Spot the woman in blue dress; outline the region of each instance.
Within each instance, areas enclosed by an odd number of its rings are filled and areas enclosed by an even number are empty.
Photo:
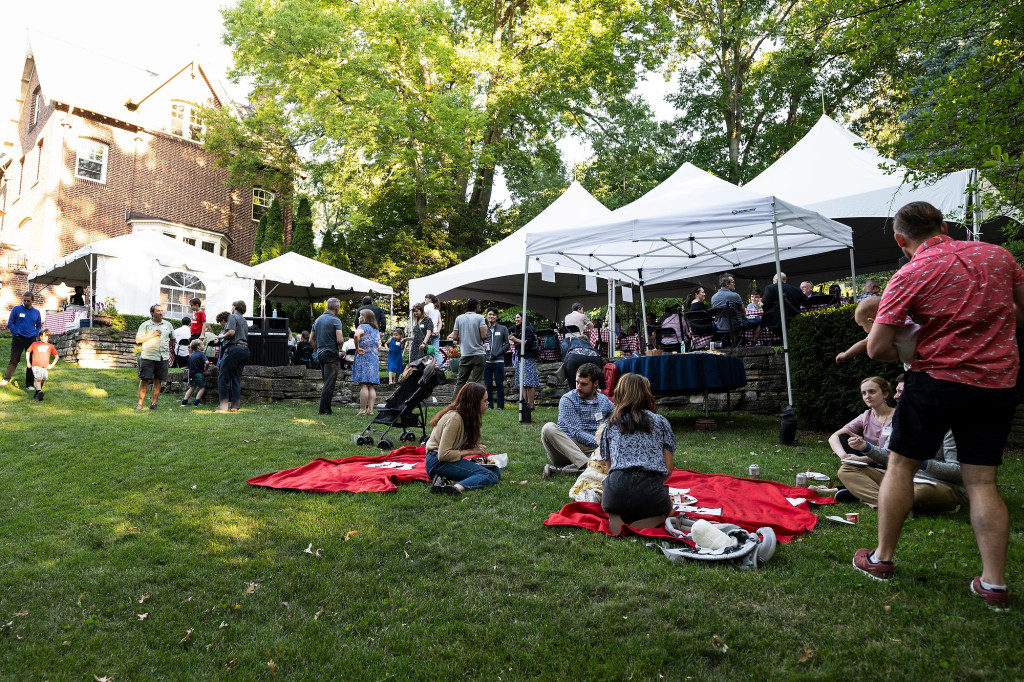
[[[376,386],[380,380],[380,366],[379,362],[380,340],[380,334],[373,310],[365,309],[360,311],[358,320],[359,324],[354,334],[357,354],[353,364],[352,381],[360,385],[359,398],[360,415],[372,414],[376,400]]]

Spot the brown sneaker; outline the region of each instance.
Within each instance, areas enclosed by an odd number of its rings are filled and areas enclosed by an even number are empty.
[[[894,563],[890,561],[880,561],[877,563],[872,563],[870,558],[874,550],[864,549],[858,549],[855,553],[852,564],[859,571],[876,580],[885,581],[892,577],[894,570]]]
[[[975,576],[970,583],[971,592],[979,595],[984,598],[989,607],[996,611],[1009,610],[1010,602],[1010,595],[1008,591],[1004,589],[1000,590],[991,589],[987,589],[982,586],[980,576]]]

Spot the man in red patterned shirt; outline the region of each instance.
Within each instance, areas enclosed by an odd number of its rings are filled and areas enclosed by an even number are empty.
[[[899,209],[894,220],[895,240],[910,261],[888,282],[868,340],[868,354],[874,360],[897,361],[893,340],[897,329],[911,320],[921,325],[914,361],[906,375],[904,391],[894,416],[888,467],[879,492],[878,546],[873,552],[863,548],[854,555],[854,567],[874,578],[884,580],[894,573],[893,555],[905,519],[913,502],[913,479],[916,471],[937,452],[946,431],[952,427],[971,510],[971,521],[982,558],[983,574],[973,579],[969,587],[995,609],[1009,604],[1004,575],[1009,525],[1008,512],[996,486],[996,476],[1018,398],[1015,386],[1019,361],[1015,340],[1015,320],[1024,308],[1024,271],[1004,248],[986,243],[957,241],[949,238],[941,212],[926,202],[914,202]]]

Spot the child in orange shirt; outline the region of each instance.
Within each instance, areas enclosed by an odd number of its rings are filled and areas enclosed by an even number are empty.
[[[49,335],[48,329],[43,328],[40,332],[38,341],[34,342],[28,349],[33,376],[35,390],[34,398],[42,403],[44,396],[43,385],[48,379],[48,371],[54,367],[58,360],[58,353],[55,347],[48,343]],[[53,359],[50,361],[51,355]]]

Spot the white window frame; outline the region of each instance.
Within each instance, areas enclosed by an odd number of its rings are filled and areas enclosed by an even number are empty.
[[[193,298],[199,298],[205,303],[207,296],[206,285],[197,275],[182,271],[176,271],[170,273],[161,279],[160,286],[160,302],[165,306],[165,316],[172,318],[180,318],[191,312],[189,301]],[[172,294],[176,299],[181,302],[172,301]]]
[[[268,211],[276,196],[274,192],[262,188],[254,187],[252,198],[252,220],[258,222],[264,214]],[[257,207],[261,208],[257,215]]]
[[[205,130],[205,123],[200,114],[197,106],[189,102],[178,100],[171,101],[170,121],[167,132],[177,137],[199,143]],[[179,130],[175,131],[177,126]]]
[[[190,226],[152,218],[138,219],[133,218],[130,222],[133,232],[146,232],[158,234],[162,234],[167,237],[200,249],[203,242],[209,242],[215,244],[213,254],[225,254],[232,241],[227,235]]]
[[[76,150],[75,171],[76,178],[98,183],[105,184],[106,180],[107,167],[109,164],[109,146],[104,143],[98,141],[90,138],[79,138]],[[95,163],[96,159],[83,158],[83,147],[90,146],[92,150],[101,149],[103,153],[100,162],[100,178],[98,179],[80,174],[80,163],[82,160]]]

